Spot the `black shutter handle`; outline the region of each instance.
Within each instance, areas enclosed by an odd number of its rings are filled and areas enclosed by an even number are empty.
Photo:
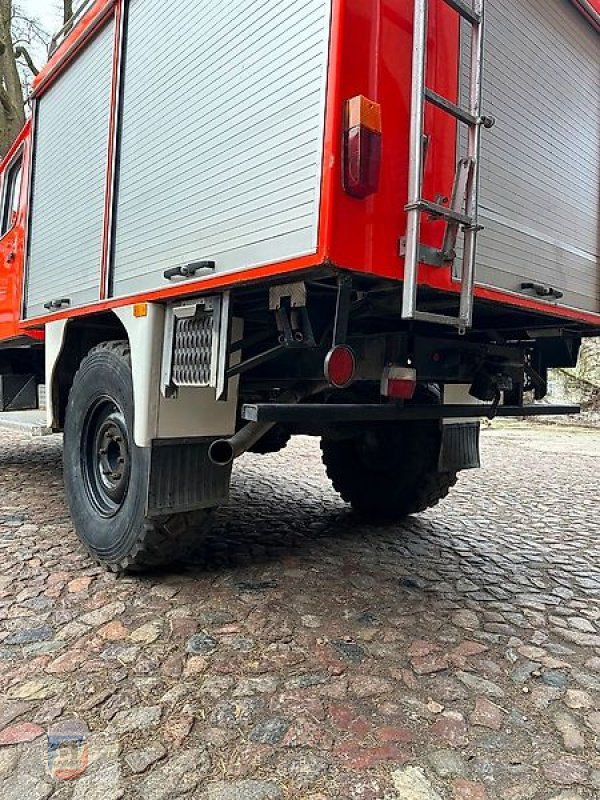
[[[67,298],[60,299],[55,299],[44,303],[44,308],[50,311],[59,310],[66,306],[70,306],[71,301]]]
[[[531,282],[526,282],[521,284],[521,290],[532,290],[538,297],[554,299],[558,300],[564,297],[564,293],[561,291],[549,286],[542,284]]]
[[[200,261],[169,269],[164,272],[164,279],[171,280],[178,277],[183,278],[195,277],[196,273],[202,270],[209,270],[214,271],[216,267],[216,263],[213,261]]]

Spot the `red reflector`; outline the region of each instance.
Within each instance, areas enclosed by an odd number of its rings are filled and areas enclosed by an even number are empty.
[[[381,159],[381,134],[368,129],[362,126],[358,126],[346,131],[345,136],[344,181],[344,190],[353,197],[364,198],[376,192],[379,184],[379,179]]]
[[[413,398],[417,384],[417,379],[416,370],[412,368],[390,366],[385,369],[382,377],[381,390],[382,395],[390,398],[407,400]]]
[[[325,361],[324,370],[325,376],[329,383],[336,388],[343,388],[350,384],[354,378],[356,366],[356,360],[353,352],[351,348],[345,345],[338,345],[328,352]]]

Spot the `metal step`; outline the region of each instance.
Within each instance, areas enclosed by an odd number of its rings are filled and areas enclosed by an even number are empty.
[[[418,202],[405,206],[405,210],[410,211],[417,210],[428,213],[433,217],[442,218],[459,223],[468,227],[473,226],[473,218],[463,213],[456,211],[450,207],[441,205],[427,200],[419,200]]]
[[[430,89],[428,87],[425,91],[425,97],[429,102],[457,119],[467,125],[474,125],[479,123],[479,120],[466,110]]]

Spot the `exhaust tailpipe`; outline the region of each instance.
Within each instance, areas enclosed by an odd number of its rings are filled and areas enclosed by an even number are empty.
[[[238,457],[247,451],[277,424],[274,422],[250,422],[229,438],[216,440],[209,446],[208,455],[211,462],[216,465],[224,467],[229,465]],[[301,388],[283,393],[280,400],[281,404],[297,404],[307,397],[319,393],[329,385],[326,381],[310,385],[306,385]]]
[[[251,422],[246,425],[230,438],[216,440],[209,447],[208,454],[211,461],[214,465],[225,467],[232,463],[234,459],[238,457],[247,451],[261,438],[270,430],[274,427],[275,423],[269,423]]]

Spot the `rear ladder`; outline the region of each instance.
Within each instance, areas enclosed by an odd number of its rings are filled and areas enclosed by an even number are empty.
[[[478,223],[478,205],[481,127],[492,128],[494,118],[481,116],[484,36],[484,0],[474,0],[473,7],[464,0],[443,0],[472,28],[469,88],[469,108],[466,109],[426,87],[428,0],[414,0],[414,27],[410,132],[409,201],[405,208],[408,213],[406,238],[404,245],[405,266],[402,315],[404,319],[425,321],[457,327],[463,330],[471,326],[472,320],[477,237],[481,228]],[[423,198],[424,142],[424,124],[425,106],[427,102],[449,114],[468,128],[467,155],[458,161],[451,201],[447,206]],[[422,213],[434,218],[447,220],[442,249],[431,263],[441,266],[450,265],[456,257],[455,248],[460,227],[465,231],[460,280],[461,284],[459,315],[455,317],[417,309],[418,276],[419,264],[428,248],[421,248],[419,240]]]

